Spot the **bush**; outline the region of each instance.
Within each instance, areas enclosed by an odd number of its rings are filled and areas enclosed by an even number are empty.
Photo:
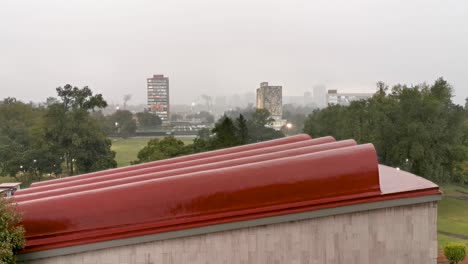
[[[15,211],[15,207],[6,199],[0,196],[0,263],[5,263],[9,264],[12,263],[16,263],[15,254],[24,247],[24,231],[23,227],[19,225],[20,221],[20,215]]]
[[[447,259],[448,259],[450,264],[455,264],[460,262],[463,261],[466,255],[466,245],[462,243],[456,243],[452,242],[447,244],[444,247],[444,254]]]

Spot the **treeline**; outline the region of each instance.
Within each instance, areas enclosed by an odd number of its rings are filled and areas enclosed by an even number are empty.
[[[23,176],[21,180],[25,183],[41,179],[43,174],[56,175],[62,174],[71,175],[116,167],[115,154],[111,149],[111,142],[102,128],[102,124],[92,116],[92,112],[106,107],[107,103],[99,93],[95,95],[87,86],[81,89],[68,85],[57,88],[57,98],[48,98],[46,103],[41,105],[27,104],[12,98],[4,99],[0,104],[0,175],[8,175],[14,177]]]
[[[163,139],[151,139],[148,143],[138,154],[138,160],[131,162],[134,164],[170,158],[180,156],[236,146],[284,137],[284,133],[265,126],[271,122],[270,113],[265,110],[247,110],[242,112],[238,112],[238,118],[233,118],[226,115],[219,119],[212,130],[206,129],[200,130],[198,135],[193,144],[185,145],[182,141],[172,137],[167,137]],[[244,118],[245,114],[249,118]]]
[[[373,143],[377,150],[379,162],[394,167],[398,167],[439,183],[450,182],[468,183],[468,167],[466,162],[468,153],[468,109],[452,102],[453,92],[452,88],[444,79],[440,78],[431,85],[423,84],[411,87],[404,85],[395,85],[390,89],[383,83],[377,83],[378,91],[373,97],[366,100],[354,101],[348,106],[333,105],[321,110],[316,110],[306,118],[304,131],[314,137],[332,135],[338,139],[354,138],[360,143]]]

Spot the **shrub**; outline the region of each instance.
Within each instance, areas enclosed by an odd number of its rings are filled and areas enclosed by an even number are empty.
[[[24,247],[24,231],[23,227],[19,225],[20,221],[20,216],[15,210],[14,205],[4,198],[0,196],[0,263],[4,263],[8,264],[12,263],[16,263],[15,254]]]
[[[450,242],[451,243],[447,243],[444,247],[444,254],[447,259],[448,259],[450,264],[456,264],[464,260],[464,259],[466,255],[466,245],[462,243],[458,243]]]

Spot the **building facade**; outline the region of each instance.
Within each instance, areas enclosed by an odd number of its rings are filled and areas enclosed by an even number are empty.
[[[322,108],[327,106],[326,100],[327,94],[326,87],[323,85],[317,85],[313,87],[313,100],[317,107]]]
[[[153,77],[147,79],[147,102],[149,111],[159,116],[163,122],[168,122],[170,119],[169,86],[169,78],[161,74],[153,75]]]
[[[282,116],[282,86],[270,86],[267,81],[260,84],[260,88],[257,88],[257,98],[256,103],[257,109],[265,109],[269,111],[272,117],[276,120],[281,120]]]
[[[339,105],[348,106],[352,101],[356,101],[365,99],[369,98],[373,96],[373,93],[339,93],[338,90],[328,90],[327,96],[326,98],[327,106],[328,104],[335,105]]]

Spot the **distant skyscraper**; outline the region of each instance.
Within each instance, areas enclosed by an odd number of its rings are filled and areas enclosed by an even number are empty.
[[[148,108],[150,112],[154,113],[160,117],[162,121],[166,121],[166,122],[170,120],[170,115],[169,92],[169,78],[161,74],[159,75],[153,75],[153,77],[147,79],[147,90],[148,104]]]
[[[317,85],[313,87],[313,93],[314,103],[320,108],[326,107],[327,101],[326,103],[327,98],[327,94],[326,87],[323,85]]]
[[[311,105],[315,102],[313,102],[313,98],[311,92],[307,91],[308,92],[304,92],[303,101],[304,99],[304,105],[307,106]]]
[[[257,109],[265,109],[269,111],[272,116],[275,120],[281,120],[282,116],[282,86],[269,86],[267,81],[260,84],[260,88],[257,88]]]

